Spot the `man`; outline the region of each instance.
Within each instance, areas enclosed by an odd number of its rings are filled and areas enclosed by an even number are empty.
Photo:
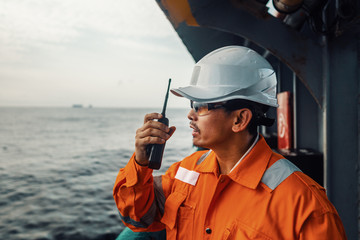
[[[276,76],[270,64],[262,57],[248,48],[237,46],[228,46],[209,53],[195,65],[190,86],[172,90],[173,94],[189,99],[192,108],[188,114],[194,145],[210,149],[209,151],[199,151],[172,165],[163,176],[153,178],[151,169],[147,168],[148,160],[146,145],[163,143],[171,137],[176,127],[168,127],[156,121],[163,116],[155,113],[145,115],[144,125],[136,132],[135,152],[126,167],[119,172],[114,188],[114,197],[124,223],[135,231],[156,231],[166,228],[167,239],[293,239],[309,240],[330,239],[347,239],[340,219],[334,207],[327,198],[324,189],[282,156],[272,151],[257,131],[258,125],[271,125],[273,121],[266,117],[265,113],[269,107],[277,107],[276,90]]]

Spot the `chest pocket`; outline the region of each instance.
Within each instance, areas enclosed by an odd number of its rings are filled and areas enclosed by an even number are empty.
[[[225,240],[272,240],[271,238],[260,232],[248,226],[242,222],[238,220],[236,220],[230,225],[226,228],[222,238],[220,239]]]
[[[167,231],[167,239],[193,239],[194,220],[195,208],[195,203],[191,203],[186,200],[186,194],[178,192],[174,192],[170,194],[165,203],[165,211],[161,221],[163,223],[167,226],[170,231]]]

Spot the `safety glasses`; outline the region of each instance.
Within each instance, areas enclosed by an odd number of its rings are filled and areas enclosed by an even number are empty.
[[[199,115],[197,116],[203,116],[209,114],[209,111],[214,109],[223,108],[225,106],[220,103],[207,103],[197,102],[190,100],[190,105],[193,110]]]

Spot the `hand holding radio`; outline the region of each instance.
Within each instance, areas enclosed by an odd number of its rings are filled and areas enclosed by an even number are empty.
[[[162,113],[161,114],[155,113],[151,113],[146,115],[144,119],[144,125],[137,130],[135,140],[135,158],[137,162],[141,165],[146,166],[153,169],[159,169],[161,165],[162,159],[163,154],[165,146],[165,142],[171,137],[174,132],[176,128],[172,126],[173,127],[168,127],[169,121],[165,116],[166,109],[168,96],[171,80],[169,78],[169,82]]]

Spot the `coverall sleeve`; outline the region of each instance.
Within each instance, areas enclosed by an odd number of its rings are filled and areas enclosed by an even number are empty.
[[[337,213],[328,212],[321,214],[315,216],[313,215],[309,217],[303,225],[300,234],[299,240],[315,240],[324,239],[343,240],[347,239],[343,225]]]
[[[169,177],[169,173],[162,176],[153,177],[152,174],[153,170],[135,163],[135,154],[134,153],[127,165],[119,171],[113,190],[113,196],[120,214],[123,223],[135,232],[146,231],[158,231],[164,229],[165,227],[160,221],[163,214],[166,195],[163,193],[168,193],[170,190],[172,181]]]

